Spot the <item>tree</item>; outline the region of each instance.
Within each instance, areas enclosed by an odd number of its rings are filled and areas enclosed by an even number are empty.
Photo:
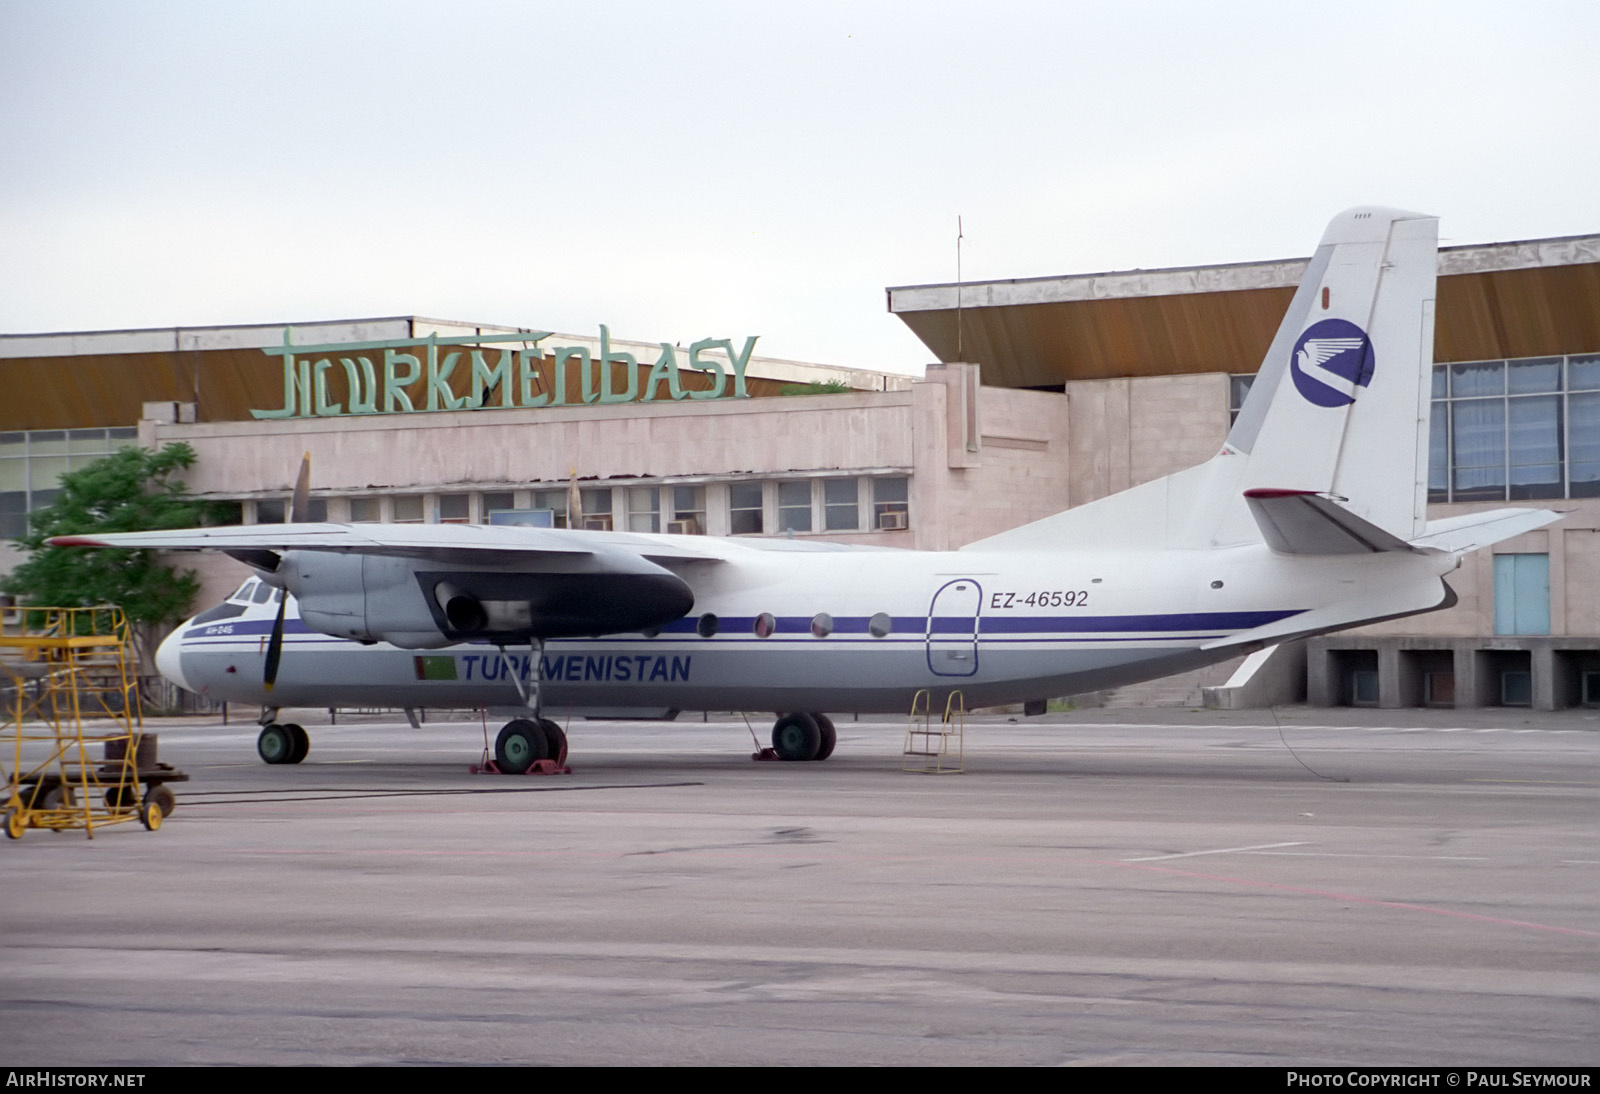
[[[238,522],[240,509],[236,503],[219,503],[193,497],[177,475],[194,464],[196,455],[189,445],[175,442],[157,451],[129,447],[61,477],[59,493],[52,505],[30,514],[30,531],[19,541],[32,555],[0,583],[0,587],[27,605],[74,607],[110,604],[120,606],[134,628],[141,655],[148,655],[158,632],[185,616],[199,586],[195,574],[160,563],[152,551],[48,547],[44,542],[52,536],[169,529]]]
[[[854,390],[849,384],[841,380],[826,380],[782,385],[779,390],[779,394],[784,396],[822,394],[847,393]]]

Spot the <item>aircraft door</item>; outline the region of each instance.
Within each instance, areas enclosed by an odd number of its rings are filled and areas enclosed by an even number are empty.
[[[978,637],[982,592],[978,583],[970,579],[949,581],[936,591],[929,609],[927,629],[927,660],[932,674],[943,676],[972,676],[978,671]]]

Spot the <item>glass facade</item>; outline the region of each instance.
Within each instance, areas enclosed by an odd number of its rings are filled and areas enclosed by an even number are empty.
[[[137,429],[130,427],[84,429],[13,431],[0,433],[0,538],[18,538],[26,533],[28,512],[49,506],[56,495],[60,476],[67,471],[80,469],[100,458],[137,443]]]
[[[1430,435],[1429,501],[1514,500],[1600,496],[1600,354],[1570,356],[1472,362],[1435,366],[1432,379],[1432,423]]]

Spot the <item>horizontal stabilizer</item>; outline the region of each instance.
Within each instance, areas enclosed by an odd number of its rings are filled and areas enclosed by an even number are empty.
[[[1293,555],[1335,555],[1374,553],[1390,551],[1409,552],[1415,549],[1411,545],[1345,509],[1329,498],[1313,492],[1288,490],[1253,489],[1245,491],[1245,498],[1268,546],[1275,552]]]
[[[1427,523],[1423,535],[1412,542],[1416,547],[1437,549],[1459,554],[1491,545],[1549,524],[1561,518],[1563,514],[1548,510],[1507,508],[1484,512],[1466,514]]]

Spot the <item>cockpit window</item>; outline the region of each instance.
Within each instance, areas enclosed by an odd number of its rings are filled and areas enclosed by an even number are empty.
[[[266,603],[274,591],[273,587],[262,582],[254,592],[253,599],[254,604],[261,604]]]
[[[245,581],[232,595],[227,598],[229,602],[249,603],[251,594],[258,583],[257,579],[252,578]]]

